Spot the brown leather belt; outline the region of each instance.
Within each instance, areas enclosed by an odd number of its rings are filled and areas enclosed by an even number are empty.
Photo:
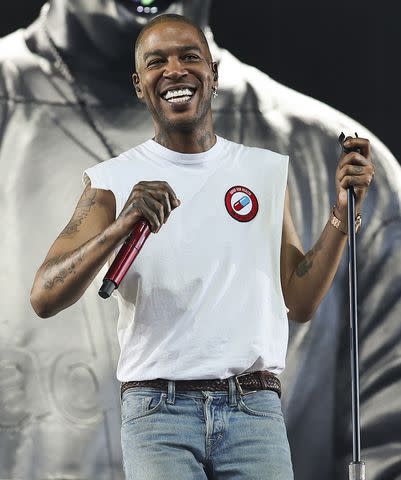
[[[275,375],[268,371],[258,371],[245,373],[234,376],[234,380],[240,395],[245,395],[256,392],[258,390],[270,390],[275,391],[281,398],[281,385],[279,380]],[[213,391],[228,390],[229,383],[227,379],[207,379],[203,380],[175,380],[175,389],[178,391],[189,391],[194,390]],[[167,391],[168,380],[164,379],[154,379],[154,380],[121,382],[121,396],[126,389],[133,387],[149,387],[156,388]],[[244,392],[244,390],[252,390]]]

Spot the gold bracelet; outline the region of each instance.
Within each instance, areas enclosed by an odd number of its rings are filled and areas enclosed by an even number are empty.
[[[333,205],[331,212],[330,221],[331,225],[332,225],[346,235],[348,235],[348,230],[347,225],[335,216],[335,209],[336,205]],[[355,233],[357,233],[361,225],[362,220],[361,213],[358,213],[355,218]]]

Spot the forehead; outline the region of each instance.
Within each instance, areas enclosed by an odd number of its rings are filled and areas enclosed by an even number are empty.
[[[202,52],[206,52],[207,49],[197,29],[191,25],[183,22],[164,22],[153,26],[147,31],[145,33],[141,40],[139,48],[140,52],[140,57],[144,57],[148,53],[155,50],[163,51],[167,53],[172,52],[186,46],[197,46]]]

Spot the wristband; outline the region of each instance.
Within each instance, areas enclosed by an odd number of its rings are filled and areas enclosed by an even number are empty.
[[[330,221],[331,225],[332,225],[346,235],[348,235],[348,231],[347,224],[339,219],[335,216],[335,209],[336,205],[333,205],[331,212]],[[357,233],[361,225],[361,213],[358,213],[355,218],[355,233]]]

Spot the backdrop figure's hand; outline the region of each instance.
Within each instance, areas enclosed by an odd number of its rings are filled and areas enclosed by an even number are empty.
[[[346,221],[347,217],[347,188],[353,185],[356,197],[355,202],[356,213],[360,213],[362,203],[367,193],[368,188],[373,178],[375,172],[375,168],[372,159],[371,148],[369,140],[362,138],[347,137],[343,145],[350,149],[356,148],[360,151],[353,151],[349,153],[342,151],[336,171],[336,187],[337,195],[336,216],[338,215],[341,220]]]

